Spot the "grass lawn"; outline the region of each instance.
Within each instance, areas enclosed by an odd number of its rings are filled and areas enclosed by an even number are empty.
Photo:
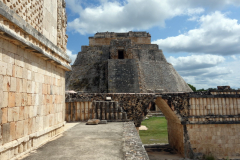
[[[147,127],[149,129],[145,131],[142,131],[144,130],[139,131],[140,137],[142,141],[143,144],[163,143],[168,143],[168,139],[167,124],[167,119],[166,121],[165,117],[151,117],[147,120],[144,120],[141,124]]]

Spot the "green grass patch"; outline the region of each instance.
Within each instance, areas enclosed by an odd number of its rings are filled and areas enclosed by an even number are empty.
[[[167,124],[167,119],[166,121],[165,117],[150,117],[148,120],[144,120],[141,124],[147,127],[149,129],[145,131],[139,131],[140,137],[142,141],[143,144],[163,143],[168,143],[168,139]]]

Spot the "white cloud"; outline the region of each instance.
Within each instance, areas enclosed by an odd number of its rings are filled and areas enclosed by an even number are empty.
[[[170,19],[174,17],[183,15],[187,15],[193,18],[197,15],[203,13],[205,7],[209,9],[218,9],[228,5],[240,5],[240,1],[238,0],[184,0],[179,1],[179,0],[126,0],[122,1],[114,0],[106,0],[96,1],[99,3],[91,4],[86,0],[67,0],[67,6],[73,13],[77,13],[79,17],[68,23],[68,29],[79,32],[81,34],[93,33],[105,31],[109,31],[120,32],[134,30],[145,30],[155,26],[165,27],[165,20]],[[81,6],[88,6],[84,7]]]
[[[205,16],[201,16],[199,20],[200,26],[199,28],[191,30],[183,34],[181,34],[175,37],[169,37],[165,39],[160,39],[153,42],[159,45],[159,47],[165,51],[174,53],[178,52],[201,53],[227,55],[240,54],[240,25],[236,19],[229,19],[226,15],[219,12],[215,12]]]
[[[170,56],[172,57],[167,58],[168,61],[173,64],[174,67],[178,72],[185,80],[186,82],[191,84],[194,85],[197,89],[206,88],[204,89],[211,88],[215,88],[220,85],[229,85],[233,88],[240,88],[239,82],[240,80],[239,70],[240,66],[239,60],[230,61],[226,61],[226,58],[222,57],[223,56],[211,55],[190,55],[192,56],[181,57],[177,57],[177,58]]]
[[[204,9],[202,8],[195,8],[193,9],[188,9],[187,11],[188,15],[191,15],[189,16],[193,15],[200,14],[204,12]]]
[[[181,57],[175,58],[171,56],[168,58],[167,59],[169,62],[173,64],[175,68],[179,71],[182,70],[186,70],[191,69],[191,70],[195,69],[199,69],[213,67],[219,64],[224,62],[225,60],[225,58],[221,56],[213,55],[190,55],[192,56]]]
[[[237,60],[237,57],[234,55],[232,55],[231,58],[235,60]]]
[[[192,16],[204,12],[204,9],[200,7],[191,7],[191,4],[187,3],[185,4],[177,0],[140,0],[127,0],[122,3],[115,1],[110,1],[104,0],[100,2],[100,5],[96,6],[91,5],[83,9],[80,2],[76,0],[67,0],[68,8],[70,8],[72,12],[78,13],[79,17],[68,23],[68,29],[76,31],[80,33],[80,34],[93,33],[105,31],[109,31],[120,32],[134,30],[145,30],[150,28],[154,26],[159,26],[163,27],[165,24],[165,20],[181,15],[190,15]]]
[[[77,56],[77,54],[73,54],[72,51],[71,51],[67,49],[67,54],[70,58],[72,60],[71,65],[73,64]]]

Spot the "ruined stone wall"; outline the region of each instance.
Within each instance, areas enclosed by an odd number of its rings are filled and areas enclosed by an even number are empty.
[[[187,93],[174,93],[152,94],[119,94],[115,93],[101,94],[74,94],[66,96],[66,102],[82,102],[87,101],[92,102],[106,99],[106,97],[111,97],[113,101],[119,102],[119,104],[127,114],[127,119],[134,121],[136,127],[140,126],[144,116],[148,113],[148,109],[150,108],[149,104],[155,100],[156,105],[160,108],[162,112],[165,116],[168,122],[168,128],[169,144],[179,152],[182,155],[186,158],[196,159],[200,158],[204,155],[212,155],[218,158],[236,157],[234,158],[238,160],[240,156],[239,143],[240,136],[239,132],[240,116],[239,103],[240,96],[239,91],[221,91],[224,93],[234,93],[232,94],[219,94],[211,95],[212,91],[207,92]]]
[[[1,0],[1,2],[5,3],[10,9],[19,15],[19,16],[40,33],[50,40],[53,44],[58,45],[65,53],[66,49],[67,38],[66,31],[66,25],[67,21],[66,12],[66,8],[65,10],[66,5],[64,0]]]
[[[0,1],[0,159],[6,159],[17,158],[46,142],[54,136],[60,133],[65,123],[65,71],[71,70],[70,63],[70,59],[63,50],[53,43],[49,37],[47,39],[41,32],[44,27],[41,17],[44,9],[44,1],[4,1]],[[57,4],[52,1],[48,1],[56,8]],[[54,11],[50,7],[51,12]],[[39,28],[37,23],[39,23]]]
[[[192,92],[191,88],[188,85],[176,71],[171,64],[168,63],[161,50],[158,49],[158,45],[149,43],[142,43],[143,39],[150,39],[151,38],[150,34],[143,32],[130,32],[124,33],[105,32],[101,33],[97,33],[92,37],[89,38],[90,44],[89,46],[83,46],[82,49],[73,65],[73,72],[67,73],[66,77],[67,77],[66,87],[68,90],[72,90],[91,93],[104,93],[108,92],[113,93],[150,93],[173,92]],[[99,62],[99,56],[104,57]],[[99,41],[95,45],[95,41]],[[90,63],[86,64],[90,59]],[[104,85],[106,81],[108,85]],[[103,66],[107,66],[107,69]]]
[[[188,135],[189,133],[189,139],[194,152],[197,153],[203,153],[207,155],[213,155],[220,159],[225,158],[231,158],[235,157],[235,158],[240,156],[240,124],[205,124],[200,125],[198,124],[195,124],[191,125],[187,125]]]
[[[110,45],[111,41],[115,39],[116,39],[115,37],[113,38],[89,38],[89,46],[102,45]],[[131,39],[132,43],[137,44],[151,44],[151,38],[149,37],[145,38],[145,37],[143,38],[139,37],[141,38],[135,37],[131,37],[127,39]],[[123,39],[125,38],[117,38],[120,39],[120,40]]]
[[[189,120],[194,123],[204,123],[210,121],[220,122],[231,121],[240,121],[240,116],[239,118],[240,112],[240,98],[236,96],[229,97],[219,96],[218,99],[215,95],[215,97],[201,98],[191,98],[190,101],[190,114],[191,118]],[[208,117],[210,118],[205,118]]]
[[[139,81],[141,93],[145,93],[164,92],[190,92],[192,91],[185,81],[183,79],[176,71],[171,64],[167,62],[161,50],[155,49],[156,48],[150,49],[145,49],[145,45],[142,46],[138,48],[140,49],[133,49],[133,57],[138,60],[137,62],[139,70]],[[155,47],[155,45],[152,46]]]
[[[105,32],[95,33],[94,37],[89,37],[89,46],[100,45],[110,45],[111,41],[116,39],[119,40],[130,39],[133,45],[134,44],[151,44],[151,37],[149,33],[143,32],[133,32],[123,33]]]
[[[66,89],[68,90],[72,90],[85,92],[90,93],[106,93],[107,91],[107,75],[108,65],[107,61],[109,57],[109,47],[103,46],[93,47],[89,47],[85,46],[83,47],[82,48],[82,52],[79,53],[72,67],[73,71],[68,73],[66,76]]]
[[[125,59],[113,60],[109,59],[108,62],[108,93],[137,93],[141,92],[139,91],[138,72],[136,62],[134,59]]]
[[[184,146],[183,125],[180,124],[170,119],[167,120],[168,129],[167,127],[168,131],[168,139],[169,145],[173,148],[180,154],[183,156],[184,156]]]
[[[169,107],[156,103],[160,108],[165,115],[165,110],[172,110],[172,112],[176,114],[183,129],[184,151],[184,156],[192,158],[202,157],[202,155],[212,155],[218,158],[229,158],[233,157],[239,159],[240,154],[239,147],[239,143],[238,139],[240,139],[239,131],[238,131],[240,121],[239,117],[240,113],[239,107],[240,101],[239,91],[228,90],[230,91],[215,91],[201,92],[189,94],[171,94],[161,96],[165,100]],[[178,140],[174,140],[174,137],[172,142],[178,143]]]
[[[66,96],[66,100],[65,100],[68,105],[71,103],[82,102],[94,102],[91,104],[93,104],[97,101],[105,101],[107,97],[111,97],[112,101],[117,102],[118,102],[118,106],[122,108],[122,112],[126,112],[127,114],[127,119],[134,122],[134,123],[136,127],[140,127],[142,121],[144,117],[148,112],[149,108],[149,104],[154,101],[155,95],[156,94],[128,94],[118,93],[120,94],[114,93],[80,93],[76,94],[67,94]],[[68,117],[73,114],[72,109],[70,111],[66,113],[66,117]],[[94,105],[90,107],[94,109]],[[95,115],[94,112],[93,115]],[[88,110],[87,113],[89,109],[86,109]],[[89,104],[88,107],[89,108]]]
[[[103,101],[83,102],[79,101],[81,102],[67,102],[66,105],[66,111],[65,120],[68,122],[83,121],[87,121],[90,119],[95,119],[106,120],[109,122],[123,122],[128,121],[126,112],[123,111],[122,107],[120,107],[118,102],[112,101]]]

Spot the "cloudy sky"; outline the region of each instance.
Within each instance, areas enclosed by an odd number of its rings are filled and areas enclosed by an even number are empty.
[[[68,23],[67,33],[69,37],[68,44],[68,54],[74,61],[77,53],[81,50],[81,45],[88,45],[88,37],[93,35],[97,32],[103,32],[108,31],[117,32],[140,31],[148,31],[152,36],[152,43],[159,45],[168,61],[173,64],[178,73],[184,78],[186,82],[196,86],[197,89],[205,88],[215,88],[219,85],[229,85],[233,88],[240,88],[240,0],[66,0],[67,5]]]

